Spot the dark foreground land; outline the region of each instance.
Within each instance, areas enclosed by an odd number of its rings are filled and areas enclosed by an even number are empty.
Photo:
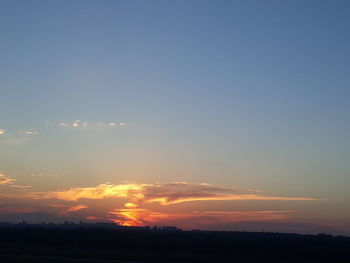
[[[232,232],[184,231],[158,231],[147,229],[120,229],[116,230],[106,229],[0,229],[0,262],[53,263],[85,263],[152,262],[187,263],[204,262],[286,262],[350,262],[350,238],[325,235],[307,235],[266,233]]]

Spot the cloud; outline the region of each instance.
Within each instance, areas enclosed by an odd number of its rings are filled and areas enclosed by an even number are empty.
[[[57,127],[57,126],[77,129],[82,128],[94,127],[97,128],[119,128],[117,127],[123,128],[129,125],[125,122],[118,122],[114,121],[104,122],[92,122],[77,120],[72,121],[62,121],[58,122],[52,121],[46,121],[45,123],[46,127]],[[45,132],[37,127],[39,129],[33,129],[35,130],[25,128],[14,131],[9,132],[5,129],[0,129],[0,135],[9,134],[3,138],[0,143],[13,144],[13,145],[26,143],[32,140],[36,136],[41,134],[45,134]]]
[[[0,174],[0,185],[4,185],[11,184],[15,181],[16,181],[16,179],[10,178],[3,174]]]
[[[27,190],[33,186],[27,185],[23,185],[15,184],[13,183],[17,180],[13,178],[11,178],[3,174],[0,174],[0,186],[3,185],[7,185],[18,190]],[[9,194],[8,196],[10,196]]]
[[[313,198],[297,197],[266,196],[254,194],[260,192],[260,190],[241,189],[235,188],[215,186],[203,183],[201,184],[190,184],[186,182],[176,182],[172,183],[164,184],[147,185],[144,189],[144,201],[150,203],[159,203],[163,205],[168,205],[186,202],[197,201],[224,200],[314,200]]]
[[[120,198],[143,198],[142,193],[142,185],[132,184],[122,184],[118,185],[106,184],[102,184],[95,187],[75,188],[71,188],[66,190],[62,190],[49,192],[40,192],[32,193],[31,196],[36,199],[56,199],[68,201],[76,201],[80,199],[102,199],[115,197]]]
[[[73,206],[67,209],[67,211],[68,213],[78,211],[89,207],[85,205],[76,205],[74,206]]]
[[[316,200],[315,198],[303,197],[289,197],[264,195],[258,194],[261,191],[253,190],[249,190],[225,187],[215,186],[208,184],[193,184],[185,182],[175,182],[163,184],[159,183],[153,184],[108,184],[101,184],[95,187],[85,187],[73,188],[49,192],[41,192],[31,193],[31,197],[38,199],[56,199],[68,201],[76,201],[80,199],[94,199],[117,198],[124,198],[128,200],[128,203],[138,204],[143,203],[157,203],[163,205],[169,205],[186,202],[218,200],[297,200],[301,201],[312,200]]]
[[[97,127],[124,127],[128,125],[124,122],[113,122],[115,121],[107,122],[90,122],[78,120],[74,120],[76,121],[67,121],[55,122],[47,121],[46,124],[49,125],[53,124],[54,125],[63,127],[78,128]]]
[[[36,135],[39,133],[35,131],[27,130],[29,131],[25,131],[24,134],[27,135]]]

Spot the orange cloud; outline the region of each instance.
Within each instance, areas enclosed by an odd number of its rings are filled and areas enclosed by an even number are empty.
[[[297,197],[285,197],[273,196],[251,195],[246,194],[244,195],[239,195],[229,194],[225,195],[217,194],[208,194],[208,195],[189,197],[191,196],[173,199],[173,197],[162,197],[145,200],[149,203],[154,203],[156,202],[161,204],[162,205],[168,205],[186,202],[197,201],[226,200],[290,200],[300,200],[304,201],[309,200],[317,200],[313,198]]]
[[[127,208],[135,208],[139,205],[137,205],[133,203],[126,203],[123,205]]]
[[[15,179],[13,179],[8,177],[3,174],[0,174],[0,185],[11,184],[15,181],[17,180]]]
[[[84,218],[88,220],[101,221],[108,221],[108,219],[94,216],[87,216]]]
[[[135,197],[142,198],[141,192],[142,190],[142,185],[132,184],[122,184],[118,185],[106,184],[102,184],[96,187],[75,188],[71,188],[66,190],[62,190],[50,192],[41,192],[31,193],[31,197],[38,199],[58,199],[68,201],[76,201],[80,199],[102,199],[114,197],[123,198],[128,198]]]
[[[68,213],[73,212],[87,208],[89,207],[85,205],[75,205],[77,206],[73,206],[67,209],[67,211]]]
[[[124,198],[128,200],[128,203],[138,204],[143,203],[158,203],[162,205],[168,205],[186,202],[218,200],[296,200],[301,201],[317,199],[306,197],[290,197],[263,195],[258,194],[259,190],[249,190],[215,186],[207,184],[192,184],[185,182],[174,182],[165,184],[158,183],[154,184],[121,184],[117,185],[111,184],[102,184],[95,187],[75,188],[50,192],[43,192],[31,193],[31,197],[38,199],[58,199],[68,201],[76,201],[80,199],[94,199],[117,198]]]

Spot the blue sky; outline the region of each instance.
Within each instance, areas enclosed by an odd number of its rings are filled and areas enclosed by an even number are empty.
[[[40,191],[82,186],[87,187],[107,182],[120,183],[127,181],[145,183],[183,181],[257,189],[279,196],[301,196],[331,200],[306,208],[301,204],[296,206],[301,220],[309,218],[305,210],[314,208],[320,211],[319,222],[328,223],[329,211],[336,215],[333,224],[348,220],[350,215],[343,211],[350,198],[348,193],[349,177],[349,91],[350,47],[348,1],[185,1],[0,1],[0,89],[1,93],[0,114],[0,129],[7,131],[0,137],[0,172]],[[57,123],[72,124],[77,120],[89,123],[87,129],[71,129]],[[58,174],[40,179],[32,174]],[[118,127],[109,127],[110,122],[118,123]],[[27,130],[37,133],[28,137]]]

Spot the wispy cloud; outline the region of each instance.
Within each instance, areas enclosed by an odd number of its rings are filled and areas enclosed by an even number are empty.
[[[0,135],[8,135],[3,137],[0,143],[12,144],[14,145],[27,143],[34,139],[35,136],[44,135],[49,135],[50,132],[48,128],[51,127],[57,127],[78,129],[89,128],[106,128],[104,129],[122,128],[128,126],[127,122],[107,121],[89,121],[75,120],[73,121],[46,121],[45,126],[41,125],[36,125],[38,126],[30,128],[28,127],[23,127],[22,129],[12,130],[8,130],[7,127],[3,127],[0,130]]]
[[[0,174],[0,186],[5,186],[18,190],[27,190],[31,188],[33,186],[28,185],[24,185],[16,184],[15,183],[17,180],[13,178],[9,177],[4,174]],[[9,196],[13,197],[13,195],[9,194],[5,194],[7,195],[1,195],[0,197],[5,196]],[[21,197],[23,196],[18,196]]]
[[[10,187],[24,190],[27,190],[33,187],[29,185],[21,185],[13,184],[11,185],[10,186]]]

